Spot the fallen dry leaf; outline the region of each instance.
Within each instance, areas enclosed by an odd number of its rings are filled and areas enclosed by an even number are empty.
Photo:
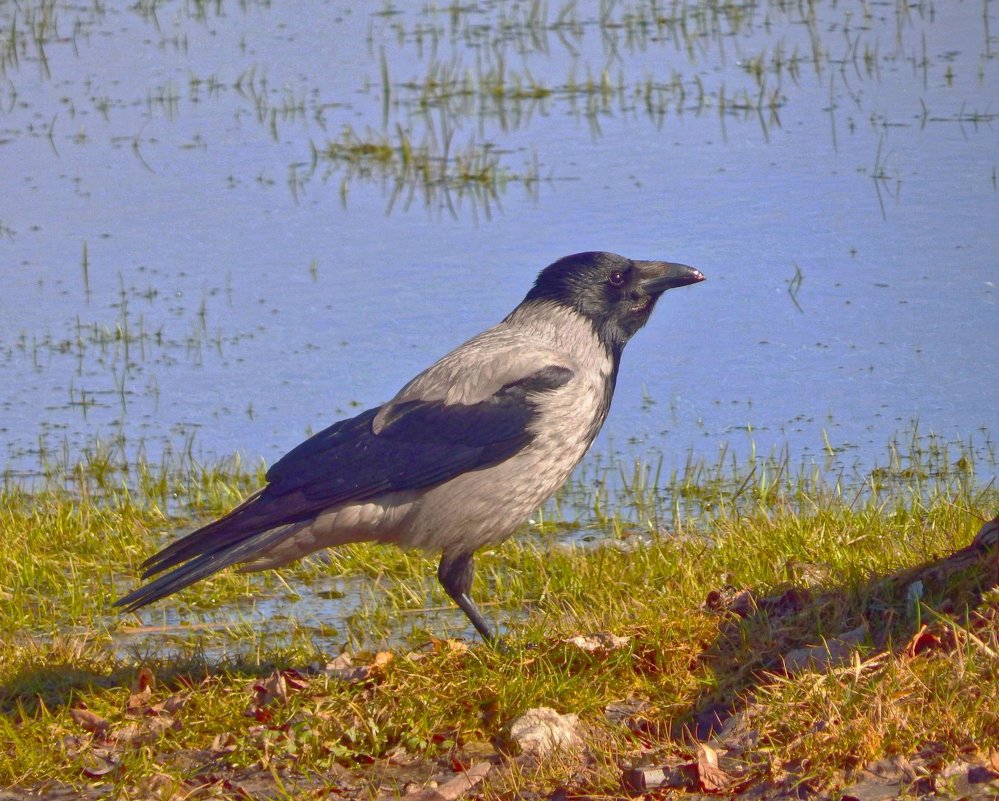
[[[225,732],[216,735],[209,750],[216,756],[234,752],[237,748],[237,740],[234,734],[230,732]]]
[[[282,672],[288,689],[295,691],[299,691],[308,687],[309,682],[308,678],[295,669],[287,669]]]
[[[491,771],[492,763],[483,762],[475,765],[466,771],[461,772],[454,778],[447,781],[435,788],[431,788],[404,796],[411,801],[454,801],[470,791]]]
[[[170,696],[162,702],[150,706],[146,713],[155,715],[164,713],[172,715],[182,708],[190,696],[191,691],[184,691]]]
[[[955,630],[947,626],[936,624],[928,626],[924,623],[907,644],[904,650],[905,655],[911,658],[934,652],[950,652],[958,645],[958,639]]]
[[[347,669],[351,667],[353,663],[350,654],[346,653],[341,653],[333,660],[327,663],[324,669],[327,672]]]
[[[351,657],[347,654],[341,654],[334,661],[327,664],[325,671],[329,676],[348,682],[358,682],[363,681],[380,672],[391,662],[394,656],[391,652],[384,651],[376,654],[369,664],[354,666]]]
[[[265,706],[271,702],[277,700],[283,703],[287,701],[288,697],[288,687],[284,676],[281,671],[276,670],[263,681],[254,684],[253,689],[255,693],[255,702],[260,706]]]
[[[437,652],[464,653],[469,650],[468,644],[461,640],[432,638],[433,649]]]
[[[169,793],[169,790],[179,787],[180,780],[168,774],[162,773],[155,773],[140,780],[137,787],[140,791],[140,797],[144,797],[166,799],[177,799],[185,797],[189,797],[186,792],[184,795],[176,795]]]
[[[179,722],[167,715],[145,718],[140,722],[132,722],[115,731],[110,737],[117,745],[135,747],[148,744],[159,738],[163,732],[169,729],[175,729],[180,727]]]
[[[116,770],[121,765],[109,755],[101,753],[93,752],[86,756],[84,766],[82,770],[83,775],[88,778],[93,779],[101,778]]]
[[[147,667],[142,667],[137,673],[132,686],[132,692],[137,693],[145,691],[147,689],[155,689],[155,677],[151,669]]]
[[[255,703],[251,703],[244,712],[244,716],[252,718],[259,723],[270,723],[274,717],[273,712],[269,709],[259,706]]]
[[[253,698],[244,712],[244,716],[255,718],[258,722],[265,723],[270,721],[273,717],[273,712],[265,708],[273,702],[288,703],[289,689],[297,691],[307,687],[309,682],[302,674],[294,670],[276,670],[265,679],[252,683],[249,688],[253,694]]]
[[[83,708],[72,708],[68,711],[75,723],[90,732],[101,734],[105,733],[109,729],[110,725],[108,721],[90,710]]]
[[[109,739],[113,741],[116,745],[125,746],[138,745],[142,744],[143,735],[145,728],[139,723],[132,721],[114,732]]]
[[[335,658],[332,662],[327,663],[325,670],[328,676],[347,682],[354,682],[361,681],[367,678],[369,671],[368,666],[354,666],[352,663],[352,657],[346,653],[342,653]]]
[[[143,667],[138,672],[132,684],[130,696],[126,704],[126,713],[139,714],[143,712],[150,702],[155,684],[155,678],[153,672],[147,667]]]
[[[940,645],[940,641],[937,636],[927,625],[923,624],[906,645],[904,652],[908,657],[912,658],[925,652],[938,649]]]
[[[719,767],[717,752],[711,746],[701,743],[697,743],[697,770],[698,778],[701,788],[707,792],[722,792],[732,784],[732,778]]]
[[[147,686],[144,690],[131,694],[126,704],[126,713],[135,715],[144,713],[148,707],[152,694],[151,688]]]
[[[253,698],[244,712],[244,716],[253,718],[262,723],[270,722],[274,714],[266,708],[272,701],[277,700],[286,704],[288,697],[288,688],[287,683],[281,671],[276,670],[264,680],[252,683],[249,688],[253,694]]]
[[[84,735],[75,735],[67,734],[62,737],[59,742],[66,755],[71,758],[78,756],[85,748],[91,747],[91,738]]]

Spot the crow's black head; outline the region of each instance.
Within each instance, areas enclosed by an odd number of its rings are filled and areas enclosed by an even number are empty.
[[[665,290],[703,281],[704,277],[699,271],[686,265],[656,261],[636,261],[609,252],[584,252],[564,257],[545,268],[540,274],[524,302],[547,301],[570,307],[591,321],[601,339],[617,355],[627,342],[647,321],[658,299]]]

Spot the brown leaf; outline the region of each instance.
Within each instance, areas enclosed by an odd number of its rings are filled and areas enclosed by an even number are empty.
[[[284,676],[281,671],[275,670],[272,674],[262,681],[255,682],[249,687],[253,693],[253,698],[243,714],[248,717],[253,718],[262,723],[266,723],[272,720],[274,714],[264,707],[276,700],[286,704],[288,697],[288,687]]]
[[[140,722],[131,722],[114,732],[111,738],[115,743],[122,746],[139,745],[144,728]]]
[[[253,689],[255,693],[255,697],[254,702],[259,706],[265,706],[276,699],[283,703],[287,702],[288,696],[288,690],[286,681],[283,674],[276,670],[271,675],[261,682],[254,684]]]
[[[168,792],[178,787],[180,780],[166,773],[155,773],[141,779],[137,785],[140,792],[140,797],[147,798],[176,799],[192,797],[185,792],[183,795]]]
[[[549,707],[538,707],[527,710],[508,725],[508,735],[510,744],[519,748],[520,753],[542,758],[555,751],[561,750],[574,751],[583,747],[578,716],[573,713],[561,714]]]
[[[380,672],[393,660],[393,653],[385,651],[376,654],[368,665],[353,666],[351,658],[348,654],[340,654],[334,661],[327,664],[326,673],[335,678],[348,682],[358,682],[363,681]]]
[[[936,635],[927,625],[923,624],[906,645],[904,652],[909,658],[913,658],[925,652],[936,650],[940,647],[940,640]]]
[[[461,640],[449,639],[440,640],[434,638],[433,644],[436,651],[443,651],[451,653],[464,653],[468,651],[469,647],[467,643]]]
[[[700,787],[707,792],[723,792],[732,782],[732,778],[719,767],[717,753],[711,746],[701,743],[697,743],[697,770]]]
[[[68,711],[75,723],[90,732],[101,734],[105,733],[108,729],[110,725],[107,720],[87,709],[83,708],[72,708]]]
[[[369,666],[357,666],[345,668],[335,668],[326,671],[330,676],[345,682],[353,683],[362,681],[368,678],[370,671]]]
[[[260,707],[255,704],[251,704],[244,712],[244,716],[250,717],[254,719],[259,723],[268,723],[272,721],[274,716],[272,711],[266,708]]]
[[[153,715],[157,715],[165,713],[169,715],[173,714],[182,708],[190,696],[190,691],[185,691],[170,696],[162,702],[153,705],[148,708],[147,713]]]
[[[955,630],[947,626],[936,624],[930,627],[924,624],[912,637],[904,649],[904,653],[910,658],[935,652],[950,652],[959,644]]]
[[[325,665],[325,671],[334,671],[348,669],[352,666],[352,657],[347,653],[341,653],[333,660]]]
[[[132,694],[139,693],[146,691],[147,689],[151,690],[155,688],[155,677],[151,669],[147,667],[141,667],[132,683]]]
[[[326,664],[325,671],[329,676],[348,682],[360,681],[367,678],[369,671],[367,666],[353,666],[352,661],[352,657],[346,653],[341,653],[332,661]]]
[[[145,688],[137,692],[132,693],[127,701],[126,708],[126,713],[138,714],[146,711],[152,696],[152,687],[147,685]]]
[[[132,683],[130,696],[126,704],[126,714],[139,715],[146,713],[150,702],[155,684],[155,678],[151,670],[147,667],[143,667],[138,672]]]
[[[225,732],[216,735],[209,750],[215,755],[219,755],[231,753],[235,751],[237,747],[237,741],[235,736],[230,732]]]
[[[101,778],[116,770],[120,764],[109,756],[97,754],[91,754],[87,756],[82,772],[85,777],[92,779]]]
[[[72,758],[77,756],[86,748],[91,748],[91,738],[83,735],[73,735],[67,734],[60,739],[60,744],[67,756]]]
[[[141,722],[132,722],[113,733],[112,738],[118,745],[136,747],[150,743],[158,739],[163,732],[169,729],[179,728],[179,723],[168,715],[144,718]]]
[[[288,689],[295,691],[299,691],[308,687],[309,682],[308,678],[302,675],[299,671],[292,669],[285,669],[283,675]]]
[[[475,765],[435,788],[431,788],[404,796],[411,801],[455,801],[473,789],[488,774],[492,767],[491,763],[483,762]]]

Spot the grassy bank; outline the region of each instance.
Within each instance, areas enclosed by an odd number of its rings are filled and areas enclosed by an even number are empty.
[[[677,791],[707,789],[697,744],[708,742],[722,759],[715,780],[728,792],[766,783],[778,793],[800,788],[836,794],[874,760],[906,758],[931,773],[957,761],[987,760],[999,750],[999,556],[987,547],[952,565],[944,558],[965,547],[999,507],[994,449],[951,447],[915,436],[870,474],[836,481],[780,458],[691,466],[669,477],[648,464],[583,475],[515,540],[480,557],[475,592],[494,621],[507,624],[508,652],[496,652],[471,639],[433,581],[433,560],[391,549],[352,547],[275,575],[220,575],[139,616],[119,617],[109,605],[136,577],[141,559],[184,526],[223,511],[261,480],[261,471],[234,462],[212,466],[128,464],[99,451],[29,487],[8,481],[0,496],[0,786],[159,798],[212,796],[289,797],[335,791],[346,797],[389,795],[481,763],[491,772],[472,792],[489,798],[564,790],[568,796],[613,797],[622,793],[622,770],[638,765],[671,765]],[[509,723],[536,706],[578,715],[579,746],[544,757],[521,755]],[[307,603],[317,593],[339,611],[326,619]],[[464,640],[434,638],[447,630]],[[600,640],[572,639],[601,632]]]

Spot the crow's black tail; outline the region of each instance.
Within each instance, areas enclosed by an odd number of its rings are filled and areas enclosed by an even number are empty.
[[[285,537],[293,533],[300,525],[291,524],[245,536],[237,541],[223,546],[204,551],[180,566],[173,569],[116,601],[114,605],[130,612],[176,592],[231,565],[247,561]],[[153,566],[144,575],[145,579],[163,568]],[[198,535],[210,527],[206,527],[189,535],[185,540]]]

